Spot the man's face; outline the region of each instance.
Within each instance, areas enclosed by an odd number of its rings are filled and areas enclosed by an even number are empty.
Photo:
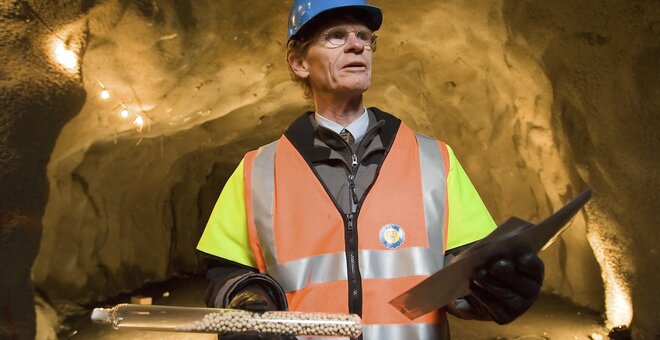
[[[313,93],[352,94],[360,94],[366,91],[370,86],[371,68],[373,50],[357,37],[357,32],[370,32],[366,26],[358,23],[336,22],[333,24],[324,26],[311,41],[306,55],[301,58],[302,70],[298,75],[303,78],[308,77]],[[327,34],[334,32],[349,32],[346,38],[346,43],[341,46],[335,46],[329,43],[326,38]]]

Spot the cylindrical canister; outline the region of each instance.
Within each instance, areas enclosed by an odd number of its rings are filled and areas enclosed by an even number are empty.
[[[311,313],[276,311],[260,313],[241,310],[229,309],[144,305],[122,304],[109,308],[95,308],[91,317],[94,322],[107,323],[118,329],[125,328],[160,331],[228,334],[242,332],[262,334],[269,334],[331,337],[336,336],[356,338],[361,334],[361,320],[359,316],[354,314]]]

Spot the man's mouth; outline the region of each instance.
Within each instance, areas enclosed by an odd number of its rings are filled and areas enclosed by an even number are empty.
[[[344,69],[365,69],[366,67],[366,65],[364,63],[360,62],[352,62],[347,64],[342,67]]]

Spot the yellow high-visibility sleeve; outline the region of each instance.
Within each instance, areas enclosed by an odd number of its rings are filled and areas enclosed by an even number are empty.
[[[247,212],[245,204],[244,177],[244,163],[242,160],[226,183],[216,203],[196,248],[205,253],[245,265],[256,268],[257,266],[254,256],[251,250],[248,235]]]
[[[486,236],[496,228],[495,223],[476,190],[462,167],[456,158],[451,148],[447,146],[450,162],[450,166],[447,183],[448,197],[448,232],[446,250],[450,250],[481,239]]]

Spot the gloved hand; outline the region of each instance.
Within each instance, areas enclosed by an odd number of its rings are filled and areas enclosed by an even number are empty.
[[[257,284],[253,284],[244,288],[232,297],[227,307],[233,309],[239,309],[262,313],[268,311],[278,310],[276,304],[266,291],[266,290]]]
[[[263,313],[264,312],[277,310],[277,306],[266,290],[256,283],[245,287],[234,295],[227,306],[226,308],[247,310],[253,312]],[[263,334],[249,333],[240,333],[228,334],[219,336],[219,339],[224,340],[292,340],[297,338],[291,336],[267,335]]]
[[[500,324],[507,324],[514,320],[530,308],[536,300],[542,285],[544,274],[544,264],[535,253],[527,253],[513,260],[506,258],[500,258],[477,270],[470,282],[470,289],[472,294],[468,300],[472,306],[481,314]]]

